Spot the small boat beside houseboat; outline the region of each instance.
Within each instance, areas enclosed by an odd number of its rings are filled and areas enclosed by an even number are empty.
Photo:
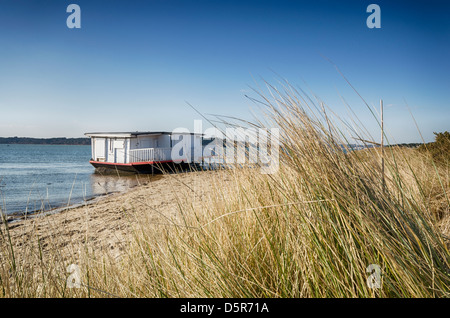
[[[182,169],[194,162],[201,162],[202,158],[202,134],[195,133],[173,132],[160,131],[158,132],[101,132],[85,133],[85,135],[91,138],[91,143],[92,157],[90,162],[97,170],[104,171],[111,170],[136,173],[155,173],[163,169]]]

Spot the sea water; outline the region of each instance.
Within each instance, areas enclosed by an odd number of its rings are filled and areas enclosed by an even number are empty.
[[[0,144],[0,207],[3,213],[10,214],[16,213],[20,214],[38,211],[45,211],[83,202],[96,196],[113,192],[123,191],[142,182],[142,178],[135,176],[128,176],[102,175],[95,173],[95,169],[89,162],[91,155],[91,147],[78,145],[36,145]]]

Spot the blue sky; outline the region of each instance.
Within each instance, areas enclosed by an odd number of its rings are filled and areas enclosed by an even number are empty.
[[[346,100],[377,141],[379,137],[377,124],[365,105],[326,58],[334,62],[371,107],[377,108],[381,97],[385,104],[385,125],[392,142],[420,142],[421,138],[408,109],[413,113],[425,141],[433,141],[433,131],[450,130],[450,2],[446,1],[247,1],[187,0],[183,1],[65,0],[32,1],[0,0],[0,136],[57,137],[81,137],[87,131],[102,131],[171,130],[177,127],[193,128],[193,121],[201,117],[188,106],[187,101],[202,112],[251,119],[254,105],[245,95],[256,96],[249,88],[261,84],[261,78],[277,85],[278,75],[318,96],[339,116],[346,119],[349,113],[340,96]],[[369,29],[366,25],[367,5],[377,3],[381,9],[381,29]],[[81,7],[81,29],[68,29],[66,7],[73,2]]]

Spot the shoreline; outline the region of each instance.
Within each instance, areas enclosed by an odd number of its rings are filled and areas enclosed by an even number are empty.
[[[27,211],[27,208],[21,210],[10,212],[6,212],[0,208],[1,217],[0,218],[0,224],[4,224],[4,218],[9,223],[13,223],[18,221],[31,219],[36,217],[59,213],[69,209],[76,208],[90,204],[93,204],[102,198],[112,195],[124,193],[138,186],[147,184],[160,178],[157,176],[152,176],[149,178],[145,175],[137,175],[138,181],[126,186],[122,185],[119,189],[95,193],[85,196],[78,196],[70,198],[68,203],[63,203],[64,200],[54,201],[50,207],[30,210]],[[122,178],[131,176],[125,175],[118,176],[115,174],[111,174],[110,177],[121,179]]]
[[[91,204],[95,204],[99,200],[101,200],[101,198],[116,194],[123,193],[127,192],[129,190],[125,190],[121,191],[116,191],[103,194],[96,194],[82,200],[82,202],[71,203],[70,205],[54,207],[47,210],[38,209],[40,210],[34,210],[27,212],[21,212],[19,211],[5,214],[5,218],[8,224],[20,221],[24,221],[38,217],[50,215],[59,213],[75,208]],[[3,217],[0,221],[0,225],[4,222]]]
[[[180,215],[178,200],[191,196],[194,188],[196,197],[202,198],[212,189],[212,185],[219,181],[223,183],[230,181],[226,174],[222,174],[218,171],[198,171],[164,175],[160,178],[136,185],[125,190],[98,196],[84,202],[61,208],[35,214],[26,218],[17,218],[8,222],[6,226],[17,254],[25,254],[29,244],[40,244],[43,253],[49,252],[53,249],[57,248],[65,258],[77,258],[78,251],[82,250],[88,246],[93,251],[108,255],[116,260],[122,256],[133,237],[133,229],[140,224],[168,225],[168,220],[176,220]]]

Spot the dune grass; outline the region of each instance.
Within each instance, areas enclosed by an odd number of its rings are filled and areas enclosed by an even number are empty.
[[[349,142],[334,120],[308,102],[292,86],[286,86],[282,93],[271,86],[269,97],[259,94],[260,100],[264,106],[267,123],[256,122],[257,127],[279,127],[281,131],[280,169],[274,174],[261,174],[258,169],[248,167],[217,171],[204,192],[199,184],[178,195],[179,216],[158,225],[128,212],[124,213],[132,226],[130,243],[121,259],[113,260],[95,251],[86,243],[71,249],[77,252],[65,257],[56,249],[44,253],[38,237],[30,238],[25,246],[16,246],[9,238],[8,222],[2,223],[1,242],[0,295],[6,297],[448,297],[450,284],[449,247],[448,233],[450,180],[447,166],[433,163],[432,158],[415,150],[391,147],[385,150],[385,188],[380,171],[381,153],[377,148],[358,151],[342,150],[342,146]],[[78,263],[81,284],[80,288],[69,288],[67,266]],[[379,288],[370,288],[372,275],[371,263],[381,268]]]

